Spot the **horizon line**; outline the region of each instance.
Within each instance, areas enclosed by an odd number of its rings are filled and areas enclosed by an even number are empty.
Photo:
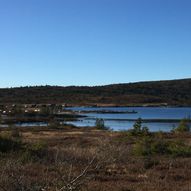
[[[114,83],[99,85],[68,85],[64,86],[60,85],[51,85],[47,84],[43,85],[44,84],[40,85],[32,85],[16,86],[4,87],[0,87],[0,89],[12,89],[32,87],[66,87],[64,88],[71,87],[99,87],[106,86],[115,85],[130,84],[143,83],[156,82],[173,81],[187,80],[191,80],[191,78],[179,78],[175,79],[170,79],[154,80],[145,80],[129,82],[124,82]]]

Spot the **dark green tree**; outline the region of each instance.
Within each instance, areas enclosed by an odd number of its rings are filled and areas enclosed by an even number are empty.
[[[140,118],[139,117],[133,126],[134,133],[137,134],[141,133],[142,123],[142,119]]]
[[[108,129],[105,125],[105,123],[103,119],[96,119],[96,120],[95,124],[96,128],[103,130],[108,130]]]

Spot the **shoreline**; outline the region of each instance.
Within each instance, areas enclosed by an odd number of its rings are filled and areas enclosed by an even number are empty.
[[[153,123],[151,122],[156,123],[178,123],[183,119],[141,119],[143,123]],[[123,121],[132,122],[130,121],[134,122],[138,120],[136,119],[118,119],[106,118],[108,119],[104,119],[104,121]],[[91,118],[87,117],[86,119],[92,120],[96,120],[95,118]],[[189,122],[191,122],[191,119],[188,119]]]
[[[154,107],[163,108],[191,108],[191,105],[164,105],[160,104],[162,105],[156,104],[157,105],[151,104],[152,105],[145,104],[129,105],[122,105],[110,104],[106,105],[108,104],[90,105],[74,105],[70,104],[72,105],[65,106],[65,108],[72,108],[77,107],[84,108],[82,107],[93,108],[110,108],[117,107],[115,108],[122,107],[122,108],[125,107],[129,108],[134,107],[143,107],[150,108]]]

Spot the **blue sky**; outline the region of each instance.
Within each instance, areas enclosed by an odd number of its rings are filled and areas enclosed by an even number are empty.
[[[172,79],[185,78],[191,77],[191,0],[0,0],[0,87],[7,87],[31,85],[61,85],[65,86],[70,85],[98,85],[116,83],[122,83],[140,81]]]

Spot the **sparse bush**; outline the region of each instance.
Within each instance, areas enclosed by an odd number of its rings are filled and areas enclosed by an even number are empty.
[[[169,148],[168,148],[171,143],[172,142],[167,142],[162,139],[155,139],[157,140],[153,140],[151,143],[151,153],[154,154],[160,155],[169,154]]]
[[[185,144],[184,142],[180,141],[168,141],[161,139],[155,139],[146,137],[136,142],[133,150],[135,155],[143,156],[156,155],[163,155],[180,156],[184,157],[187,156],[191,156],[191,146]]]
[[[190,130],[190,119],[186,118],[185,118],[181,120],[177,128],[176,127],[173,131],[177,133],[189,132]]]
[[[27,156],[31,156],[31,159],[42,158],[46,155],[47,151],[47,145],[46,143],[41,141],[42,142],[39,142],[28,145],[25,146],[25,153],[24,157],[25,155]]]
[[[109,128],[105,126],[105,123],[103,119],[96,119],[95,125],[97,129],[104,130],[108,130]]]
[[[135,144],[133,150],[134,154],[137,155],[143,156],[150,155],[152,154],[151,143],[152,145],[152,140],[150,138],[146,137],[141,140],[138,140]]]
[[[20,141],[12,139],[13,138],[5,137],[1,137],[0,135],[0,152],[6,153],[7,152],[19,150],[22,146],[22,143]]]
[[[180,157],[190,157],[191,155],[191,146],[187,145],[182,141],[173,141],[175,142],[171,142],[168,146],[168,150],[169,154],[173,155],[171,156]]]
[[[0,152],[4,152],[7,153],[5,152],[16,151],[22,149],[23,144],[22,142],[21,135],[18,129],[11,129],[13,130],[1,133],[0,138]]]

